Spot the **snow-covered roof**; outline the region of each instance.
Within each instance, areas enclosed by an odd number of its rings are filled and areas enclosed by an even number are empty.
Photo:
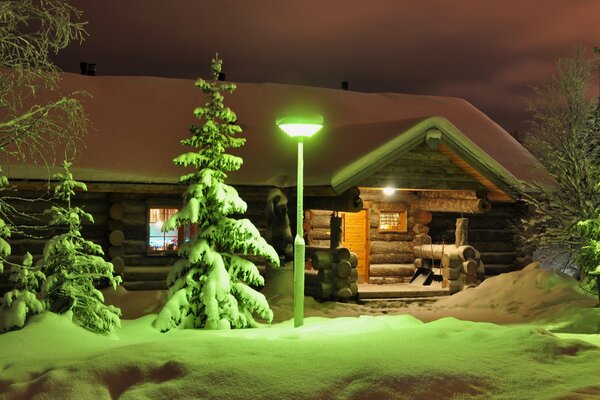
[[[324,129],[304,143],[305,186],[333,186],[343,180],[348,183],[347,175],[353,166],[368,164],[368,160],[399,137],[419,126],[435,126],[443,131],[453,130],[453,136],[462,136],[474,148],[478,148],[506,171],[506,175],[529,181],[544,179],[544,173],[534,167],[539,165],[533,156],[503,129],[480,111],[464,100],[456,98],[412,95],[392,93],[367,93],[280,84],[237,83],[238,89],[232,94],[225,94],[225,104],[236,112],[246,140],[245,146],[235,151],[244,158],[244,166],[229,177],[229,184],[295,186],[297,143],[280,131],[274,121],[279,117],[296,113],[322,114],[324,118]],[[93,124],[86,139],[86,148],[80,150],[73,169],[80,181],[95,182],[175,183],[184,170],[172,164],[172,159],[188,149],[178,141],[189,136],[188,129],[192,123],[198,123],[191,111],[204,103],[203,93],[195,87],[193,80],[152,77],[88,76],[63,73],[62,88],[64,92],[83,90],[92,96],[83,101]],[[44,167],[11,165],[5,170],[12,179],[45,179],[49,173]]]

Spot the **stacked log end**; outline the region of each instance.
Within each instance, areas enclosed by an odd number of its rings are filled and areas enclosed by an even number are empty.
[[[123,275],[125,270],[125,264],[123,256],[124,252],[123,245],[124,245],[125,237],[122,228],[123,228],[124,208],[122,195],[118,193],[113,193],[108,197],[111,204],[109,211],[109,219],[107,225],[109,230],[108,237],[110,246],[108,250],[108,255],[113,266],[116,274]]]
[[[331,300],[335,301],[346,302],[357,296],[358,290],[357,280],[358,274],[357,270],[358,260],[356,254],[352,253],[346,248],[339,247],[332,249],[316,249],[309,251],[312,267],[318,271],[317,276],[316,287],[311,290],[319,300]]]
[[[468,240],[468,219],[464,218],[458,218],[456,225],[456,240],[454,244],[431,244],[431,239],[421,235],[414,248],[415,262],[415,267],[422,267],[427,265],[429,260],[439,260],[442,268],[442,288],[448,288],[452,294],[462,290],[468,286],[474,286],[478,284],[483,280],[485,273],[484,266],[479,251],[473,247],[467,244]],[[428,239],[428,245],[423,246]]]

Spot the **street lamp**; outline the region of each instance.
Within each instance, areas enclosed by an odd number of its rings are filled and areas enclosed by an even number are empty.
[[[296,138],[298,146],[297,187],[297,212],[296,234],[294,242],[294,326],[299,327],[303,325],[304,307],[304,277],[305,255],[305,244],[303,236],[303,146],[304,138],[311,137],[321,129],[323,124],[323,117],[319,115],[310,117],[289,117],[281,118],[276,121],[277,126],[289,136]]]

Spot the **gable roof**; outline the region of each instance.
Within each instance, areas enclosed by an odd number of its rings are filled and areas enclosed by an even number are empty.
[[[235,185],[269,185],[285,187],[295,185],[296,163],[296,142],[281,132],[275,125],[276,118],[296,112],[322,114],[325,120],[324,128],[316,135],[305,142],[305,186],[330,186],[338,193],[345,190],[366,173],[384,165],[386,161],[401,154],[422,141],[429,130],[434,128],[442,132],[442,143],[452,150],[501,187],[508,188],[518,185],[518,180],[547,181],[546,175],[535,158],[502,128],[466,101],[456,98],[384,93],[367,93],[280,84],[237,83],[238,89],[232,94],[225,94],[225,104],[235,111],[246,141],[245,146],[232,152],[243,157],[244,163],[239,171],[230,174],[228,182]],[[86,147],[80,150],[73,171],[79,181],[96,182],[175,183],[185,170],[172,164],[172,158],[188,150],[178,141],[189,136],[188,127],[197,121],[191,111],[204,103],[203,95],[192,80],[150,77],[86,76],[64,73],[61,87],[64,92],[83,90],[92,96],[82,100],[93,124],[86,138]],[[9,177],[15,179],[47,179],[47,168],[15,163],[4,168]]]

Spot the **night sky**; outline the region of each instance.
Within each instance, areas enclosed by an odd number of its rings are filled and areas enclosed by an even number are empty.
[[[339,88],[342,80],[349,80],[350,90],[373,92],[394,92],[462,97],[478,107],[508,131],[523,130],[528,116],[524,99],[531,96],[530,87],[551,78],[556,58],[573,56],[576,45],[586,45],[590,57],[592,47],[600,45],[600,0],[307,0],[297,1],[275,0],[71,0],[72,4],[84,12],[89,37],[81,46],[74,44],[58,55],[57,62],[64,71],[79,72],[79,60],[97,63],[97,75],[142,75],[187,78],[208,77],[210,59],[217,51],[223,60],[228,80],[242,82],[271,82]],[[593,94],[598,93],[597,70],[594,75]]]

